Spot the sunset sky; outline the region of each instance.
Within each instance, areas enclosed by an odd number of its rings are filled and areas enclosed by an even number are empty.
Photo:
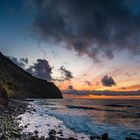
[[[101,91],[107,90],[116,91],[135,91],[140,90],[140,14],[140,0],[59,0],[0,0],[0,51],[21,67],[33,75],[39,78],[54,82],[60,89],[70,91],[72,90],[81,91],[85,90],[90,91],[94,90]]]

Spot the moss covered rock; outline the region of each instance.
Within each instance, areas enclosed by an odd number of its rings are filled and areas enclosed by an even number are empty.
[[[4,89],[0,84],[0,104],[5,106],[8,105],[8,101],[9,101],[6,90],[5,91],[5,87]]]

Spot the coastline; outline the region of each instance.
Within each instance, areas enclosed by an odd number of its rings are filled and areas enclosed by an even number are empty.
[[[56,130],[52,129],[48,134],[48,137],[40,136],[37,134],[39,133],[36,129],[33,133],[31,132],[23,132],[23,129],[26,129],[30,123],[29,121],[28,125],[22,126],[20,126],[20,123],[21,117],[19,116],[27,112],[33,114],[33,112],[36,112],[35,108],[28,102],[34,101],[32,100],[10,100],[8,106],[4,106],[0,105],[0,140],[35,140],[56,140],[54,139],[61,140],[78,140],[72,137],[66,138],[61,138],[56,136]],[[62,137],[63,134],[64,133],[60,131],[59,133]]]
[[[34,100],[10,100],[8,106],[4,106],[0,105],[0,123],[1,121],[0,129],[0,140],[36,140],[79,140],[73,137],[65,138],[64,139],[63,133],[64,132],[60,130],[59,133],[57,130],[53,129],[50,130],[48,134],[48,137],[43,136],[39,136],[39,133],[37,129],[33,132],[23,132],[23,130],[27,129],[28,125],[30,125],[30,122],[27,123],[29,124],[22,126],[20,125],[21,117],[19,117],[25,113],[27,113],[32,114],[36,112],[35,108],[28,102],[32,102]],[[101,140],[101,137],[95,137],[91,136],[89,139],[93,140],[99,139]],[[83,139],[84,140],[84,136]]]
[[[33,132],[28,131],[28,127],[32,124],[31,123],[30,121],[25,125],[21,125],[21,116],[27,113],[31,115],[36,114],[37,114],[37,108],[30,103],[34,100],[10,100],[9,103],[9,105],[5,107],[4,106],[0,106],[0,140],[15,140],[13,139],[20,140],[83,140],[81,139],[86,140],[86,139],[84,136],[80,138],[79,139],[72,136],[70,137],[65,137],[64,133],[64,129],[58,129],[57,127],[54,129],[51,128],[49,123],[52,123],[51,119],[50,122],[44,122],[43,124],[47,123],[49,125],[47,126],[49,131],[45,136],[38,133],[40,133],[37,127]],[[88,139],[91,140],[109,140],[107,132],[100,136],[88,136]],[[125,138],[125,140],[133,140],[135,139],[129,138]],[[40,116],[40,120],[42,116]],[[56,125],[54,121],[53,123]],[[23,130],[27,130],[27,131],[23,131]],[[44,117],[46,117],[45,115]]]
[[[19,126],[19,121],[21,118],[17,117],[22,114],[23,114],[27,111],[30,111],[34,109],[29,105],[29,103],[27,101],[19,100],[12,99],[12,101],[10,98],[9,103],[7,106],[4,106],[0,105],[0,125],[1,123],[0,128],[0,138],[1,140],[14,139],[21,139],[19,138],[23,139],[24,135],[23,133],[22,135],[22,129],[24,128],[20,127]]]

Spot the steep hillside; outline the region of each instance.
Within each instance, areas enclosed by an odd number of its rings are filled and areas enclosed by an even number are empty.
[[[62,98],[62,94],[58,88],[53,84],[55,83],[47,82],[46,80],[42,80],[35,77],[34,77],[25,71],[20,68],[16,65],[10,60],[0,52],[0,84],[2,84],[6,89],[8,91],[8,95],[14,97],[12,96],[19,97],[26,97],[43,98]]]

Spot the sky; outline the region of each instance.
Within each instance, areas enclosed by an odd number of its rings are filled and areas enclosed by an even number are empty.
[[[140,0],[87,0],[12,0],[0,0],[0,51],[7,56],[14,62],[28,72],[37,77],[49,81],[54,82],[62,91],[79,95],[79,90],[82,94],[84,90],[86,95],[91,95],[90,92],[98,91],[106,95],[105,91],[116,91],[115,93],[120,95],[119,91],[125,91],[129,96],[129,91],[136,91],[140,90],[140,14]],[[115,94],[108,94],[111,95]]]

